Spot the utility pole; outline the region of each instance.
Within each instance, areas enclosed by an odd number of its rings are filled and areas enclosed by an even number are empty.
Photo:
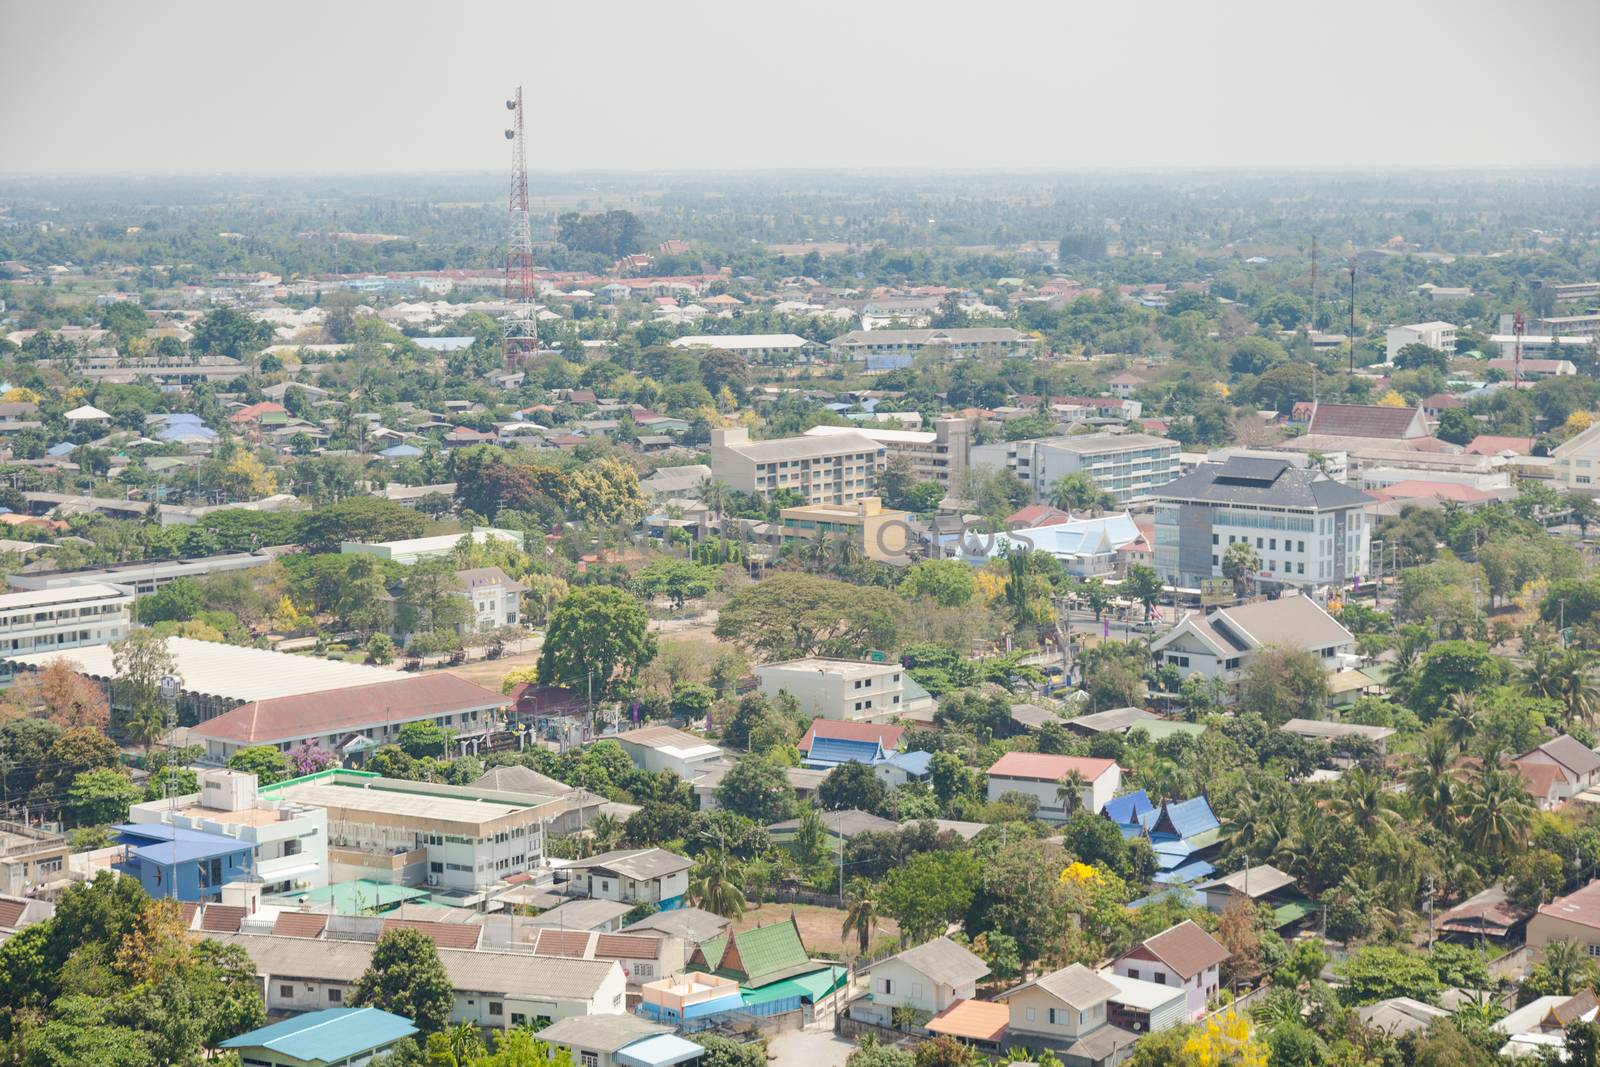
[[[1428,948],[1431,952],[1434,942],[1434,879],[1431,873],[1428,877],[1428,895],[1427,899],[1428,911]]]

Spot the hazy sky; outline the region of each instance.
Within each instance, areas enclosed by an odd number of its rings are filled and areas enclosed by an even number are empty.
[[[487,170],[506,166],[504,97],[518,81],[528,87],[533,170],[703,168],[1252,166],[1599,165],[1600,1],[1582,0],[1035,0],[631,2],[275,0],[265,3],[0,0],[0,171]]]

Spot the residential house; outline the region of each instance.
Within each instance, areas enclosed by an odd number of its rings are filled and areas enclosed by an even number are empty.
[[[1084,966],[1076,963],[999,994],[996,999],[1009,1007],[1008,1045],[1052,1048],[1065,1067],[1110,1067],[1126,1057],[1138,1035],[1110,1023],[1108,1001],[1119,993],[1119,986]]]
[[[0,820],[0,894],[21,897],[62,887],[68,879],[67,862],[72,849],[66,836],[14,822]]]
[[[1585,791],[1600,782],[1600,755],[1571,736],[1563,734],[1557,738],[1544,742],[1516,758],[1513,762],[1522,771],[1550,776],[1554,786],[1554,801],[1558,803]]]
[[[1187,1016],[1190,1021],[1202,1017],[1220,990],[1220,965],[1231,955],[1226,948],[1192,920],[1186,920],[1125,951],[1112,965],[1118,975],[1162,985],[1180,987],[1185,991]]]
[[[692,781],[702,773],[706,764],[725,760],[725,750],[703,738],[672,727],[659,725],[638,728],[614,735],[611,739],[618,743],[638,768],[651,773],[670,771],[685,781]]]
[[[1527,945],[1530,950],[1530,962],[1537,962],[1544,946],[1554,941],[1567,940],[1575,942],[1589,958],[1600,957],[1600,878],[1571,893],[1540,906],[1527,923]]]
[[[905,727],[886,723],[857,722],[830,718],[816,718],[811,724],[797,746],[803,759],[809,759],[815,740],[871,741],[877,744],[885,754],[898,749]]]
[[[754,669],[762,692],[772,698],[784,693],[794,696],[802,713],[815,717],[863,722],[888,720],[900,715],[932,708],[932,698],[904,672],[904,668],[897,662],[866,662],[818,657],[762,665]]]
[[[568,929],[546,925],[534,930],[530,945],[536,955],[569,958],[614,960],[622,967],[630,995],[637,995],[642,985],[676,973],[685,965],[688,955],[685,945],[679,939],[641,933],[627,934]]]
[[[1481,938],[1493,938],[1502,943],[1520,932],[1534,912],[1533,908],[1511,904],[1503,883],[1496,883],[1434,918],[1434,928],[1442,936],[1457,935],[1469,943],[1481,943]]]
[[[1156,1033],[1188,1022],[1186,991],[1182,987],[1127,976],[1109,968],[1103,968],[1097,974],[1117,987],[1117,992],[1108,999],[1108,1020],[1112,1026],[1137,1034]]]
[[[1105,813],[1117,823],[1125,839],[1144,835],[1148,840],[1156,857],[1157,871],[1153,880],[1158,884],[1181,885],[1215,874],[1215,869],[1205,857],[1215,851],[1221,840],[1221,825],[1203,794],[1182,802],[1164,801],[1158,806],[1151,805],[1142,789],[1133,794],[1116,798],[1106,807]]]
[[[828,846],[835,851],[841,851],[850,839],[862,833],[895,833],[901,828],[897,823],[858,809],[846,809],[819,812],[819,817],[825,832]],[[775,845],[786,845],[794,841],[803,820],[796,818],[775,823],[766,827],[769,836]]]
[[[1314,906],[1299,895],[1292,876],[1266,863],[1249,867],[1221,878],[1197,885],[1193,888],[1203,899],[1208,910],[1220,914],[1235,900],[1244,899],[1255,905],[1265,903],[1273,908],[1277,926],[1281,928],[1301,920],[1314,911]]]
[[[124,845],[123,859],[115,866],[123,875],[138,880],[149,895],[193,902],[222,900],[225,883],[253,879],[253,851],[250,845],[232,837],[161,824],[127,824],[114,825],[117,843]]]
[[[555,1023],[540,1032],[539,1040],[569,1053],[574,1067],[662,1067],[691,1060],[704,1053],[704,1049],[673,1034],[671,1026],[651,1021],[638,1015],[612,1015],[572,1016]]]
[[[1078,806],[1095,813],[1100,812],[1115,795],[1121,783],[1121,772],[1115,760],[1012,751],[1007,753],[987,769],[987,798],[994,802],[1010,792],[1037,800],[1039,817],[1048,821],[1065,821]],[[1062,781],[1075,772],[1084,780],[1079,797],[1071,798],[1062,795]]]
[[[990,974],[990,967],[967,948],[942,936],[871,965],[866,971],[868,991],[850,1002],[847,1008],[848,1017],[887,1027],[921,1029],[925,1022],[962,1000],[974,998],[976,981]],[[909,1012],[915,1018],[910,1027],[901,1025]]]
[[[263,1026],[220,1042],[217,1048],[234,1052],[243,1063],[257,1067],[362,1067],[376,1057],[391,1051],[398,1041],[420,1032],[410,1019],[373,1007],[356,1008],[329,1008],[309,1012]]]
[[[650,903],[665,911],[680,905],[688,890],[688,873],[694,861],[658,848],[614,850],[579,860],[567,861],[560,866],[569,874],[570,884],[590,897],[632,903]]]
[[[1062,721],[1062,725],[1072,732],[1085,737],[1092,737],[1104,733],[1126,734],[1136,727],[1151,722],[1162,721],[1162,717],[1141,708],[1122,707],[1089,714]]]
[[[1356,638],[1309,596],[1286,595],[1280,598],[1216,609],[1209,614],[1189,614],[1150,644],[1154,663],[1174,666],[1182,679],[1196,673],[1204,678],[1232,681],[1252,656],[1263,648],[1275,647],[1312,652],[1329,672],[1354,663]]]

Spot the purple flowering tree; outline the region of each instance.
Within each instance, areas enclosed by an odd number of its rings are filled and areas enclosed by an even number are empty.
[[[319,745],[303,742],[286,752],[293,775],[297,777],[312,774],[337,765],[338,761],[333,753]]]

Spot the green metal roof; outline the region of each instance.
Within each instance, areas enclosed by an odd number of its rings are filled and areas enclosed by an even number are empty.
[[[796,996],[814,1003],[833,992],[847,981],[848,971],[841,967],[827,967],[811,973],[785,979],[754,988],[741,989],[741,997],[745,1005],[759,1005]]]
[[[358,915],[373,911],[388,911],[402,903],[427,901],[431,895],[425,890],[370,880],[358,880],[280,896],[274,899],[297,902],[332,903],[337,914],[346,915]]]
[[[1174,735],[1182,734],[1197,737],[1204,733],[1207,728],[1205,724],[1168,720],[1139,722],[1133,729],[1145,731],[1151,741],[1158,741]]]
[[[759,986],[764,978],[807,963],[809,958],[793,921],[785,921],[732,934],[745,984]]]
[[[1273,910],[1275,927],[1279,928],[1301,920],[1316,910],[1316,906],[1307,900],[1294,900],[1277,906]]]

